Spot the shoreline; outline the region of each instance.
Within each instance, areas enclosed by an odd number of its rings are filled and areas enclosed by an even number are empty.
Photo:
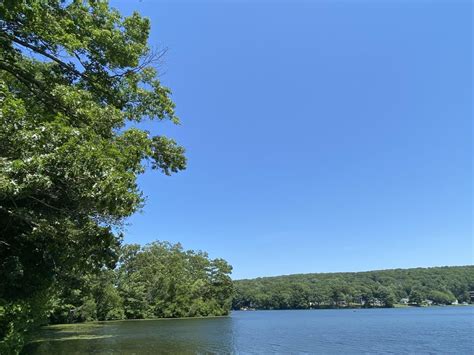
[[[158,321],[183,320],[206,319],[225,318],[230,317],[230,312],[228,315],[214,316],[208,316],[186,317],[174,317],[176,318],[170,317],[151,318],[135,319],[121,319],[111,320],[95,321],[91,321],[72,323],[68,323],[50,324],[42,326],[41,325],[41,329],[60,327],[66,327],[70,326],[71,327],[75,326],[88,325],[97,325],[117,322],[121,322],[150,321]]]
[[[453,305],[429,305],[431,306],[423,305],[411,305],[395,304],[394,307],[332,307],[310,308],[304,308],[296,309],[298,308],[276,309],[233,309],[232,312],[242,312],[265,311],[306,311],[329,310],[362,310],[385,309],[405,309],[409,308],[413,309],[420,308],[435,308],[458,307],[474,307],[474,303],[463,305],[464,304]]]

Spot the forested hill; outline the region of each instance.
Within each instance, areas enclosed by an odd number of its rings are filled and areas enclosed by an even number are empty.
[[[398,303],[414,304],[418,305],[427,304],[447,304],[467,302],[471,302],[469,291],[474,289],[474,265],[465,266],[399,269],[362,272],[327,273],[299,274],[251,279],[239,280],[234,281],[235,295],[233,302],[233,309],[244,309],[248,308],[263,309],[297,309],[351,307],[392,307]]]

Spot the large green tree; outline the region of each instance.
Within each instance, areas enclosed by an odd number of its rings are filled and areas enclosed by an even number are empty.
[[[200,251],[184,250],[180,244],[173,245],[166,242],[155,242],[142,247],[135,245],[127,245],[123,248],[123,252],[118,270],[118,289],[123,301],[125,316],[129,318],[209,316],[226,315],[230,312],[233,293],[233,285],[230,276],[232,268],[227,262],[221,259],[210,260],[207,254]]]
[[[147,43],[150,30],[149,20],[136,13],[124,18],[105,1],[17,0],[0,1],[0,335],[4,338],[0,344],[21,343],[21,332],[28,327],[15,321],[21,318],[15,312],[34,318],[30,305],[49,290],[59,275],[83,268],[92,269],[113,265],[116,260],[119,241],[113,230],[126,218],[142,206],[143,198],[135,179],[149,166],[168,175],[185,168],[184,149],[165,136],[151,136],[149,132],[133,127],[142,120],[169,120],[179,124],[169,90],[160,83],[153,63],[161,54],[152,51]]]

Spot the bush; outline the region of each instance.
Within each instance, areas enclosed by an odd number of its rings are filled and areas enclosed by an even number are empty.
[[[19,301],[9,302],[0,299],[0,354],[18,354],[21,350],[27,339],[26,334],[37,326],[46,322],[49,305],[47,296],[47,292],[43,292],[29,299]]]

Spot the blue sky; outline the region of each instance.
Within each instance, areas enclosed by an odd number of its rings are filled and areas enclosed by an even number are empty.
[[[187,148],[188,170],[170,178],[151,171],[138,178],[147,200],[143,211],[129,218],[125,241],[144,244],[158,239],[182,243],[185,248],[207,250],[211,257],[223,257],[234,266],[233,279],[295,273],[367,270],[402,267],[473,264],[472,217],[472,6],[470,2],[446,1],[181,1],[123,0],[110,3],[127,15],[135,9],[152,19],[151,45],[156,48],[168,47],[169,51],[160,67],[163,83],[171,88],[182,125],[174,128],[170,123],[147,123],[142,126],[154,133],[171,136]]]

